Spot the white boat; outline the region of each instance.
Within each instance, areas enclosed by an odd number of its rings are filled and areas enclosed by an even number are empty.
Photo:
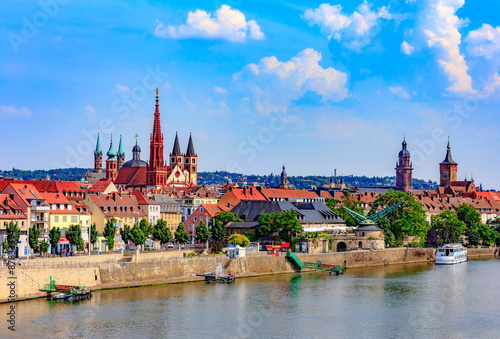
[[[460,244],[448,244],[437,249],[436,254],[435,264],[439,264],[450,265],[456,264],[467,261],[468,257],[467,254],[467,250]]]

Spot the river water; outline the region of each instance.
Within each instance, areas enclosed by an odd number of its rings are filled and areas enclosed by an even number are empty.
[[[333,276],[323,273],[298,274],[238,279],[234,285],[211,285],[201,282],[95,292],[92,299],[72,303],[61,301],[52,303],[43,298],[16,303],[16,333],[7,330],[8,324],[3,320],[0,330],[0,337],[39,338],[161,338],[165,337],[214,338],[396,338],[404,337],[419,338],[500,338],[500,259],[470,261],[456,266],[438,266],[427,264],[348,269],[345,275]],[[0,312],[5,320],[10,304],[0,304]]]

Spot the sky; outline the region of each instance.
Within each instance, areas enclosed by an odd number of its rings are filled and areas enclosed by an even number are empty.
[[[500,165],[499,111],[500,59],[500,3],[496,0],[364,0],[322,2],[304,1],[124,1],[18,0],[0,3],[0,127],[0,169],[45,169],[75,167],[93,167],[93,152],[98,132],[104,153],[108,150],[112,131],[115,151],[121,134],[127,161],[131,158],[137,132],[143,161],[149,159],[149,139],[153,123],[155,88],[159,88],[161,120],[166,160],[171,151],[176,130],[184,152],[191,132],[199,161],[199,171],[225,170],[247,174],[279,174],[284,161],[288,175],[331,175],[336,168],[339,175],[392,176],[404,136],[411,152],[415,178],[439,181],[439,163],[445,158],[448,136],[460,180],[472,177],[486,189],[500,189],[500,179],[496,170]]]

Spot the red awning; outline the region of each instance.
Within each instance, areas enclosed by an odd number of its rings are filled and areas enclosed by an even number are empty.
[[[281,246],[283,248],[289,248],[290,247],[290,243],[288,242],[286,243],[282,243]]]
[[[69,242],[65,236],[61,236],[59,242],[61,244],[69,244]]]

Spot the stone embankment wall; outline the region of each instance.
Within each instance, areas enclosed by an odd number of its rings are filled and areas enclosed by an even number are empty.
[[[84,257],[56,258],[40,259],[25,261],[14,269],[14,279],[10,279],[9,271],[3,264],[0,270],[0,301],[6,301],[10,291],[9,282],[15,281],[17,299],[21,299],[43,295],[38,290],[44,284],[48,283],[51,276],[57,283],[69,285],[85,285],[94,289],[116,288],[203,280],[196,276],[197,272],[205,270],[214,270],[219,263],[223,265],[229,260],[224,256],[185,257],[190,251],[168,251],[166,252],[146,252],[140,253],[136,261],[134,257],[127,259],[118,254]],[[310,254],[296,254],[301,261],[313,262],[320,261],[326,264],[342,265],[346,262],[348,268],[408,263],[433,262],[435,258],[435,249],[401,248],[375,251],[357,251],[338,253]],[[229,268],[238,277],[291,273],[298,269],[284,255],[276,256],[269,256],[264,253],[243,258],[238,258],[232,262]],[[484,258],[496,256],[495,249],[474,249],[469,251],[470,258]]]

